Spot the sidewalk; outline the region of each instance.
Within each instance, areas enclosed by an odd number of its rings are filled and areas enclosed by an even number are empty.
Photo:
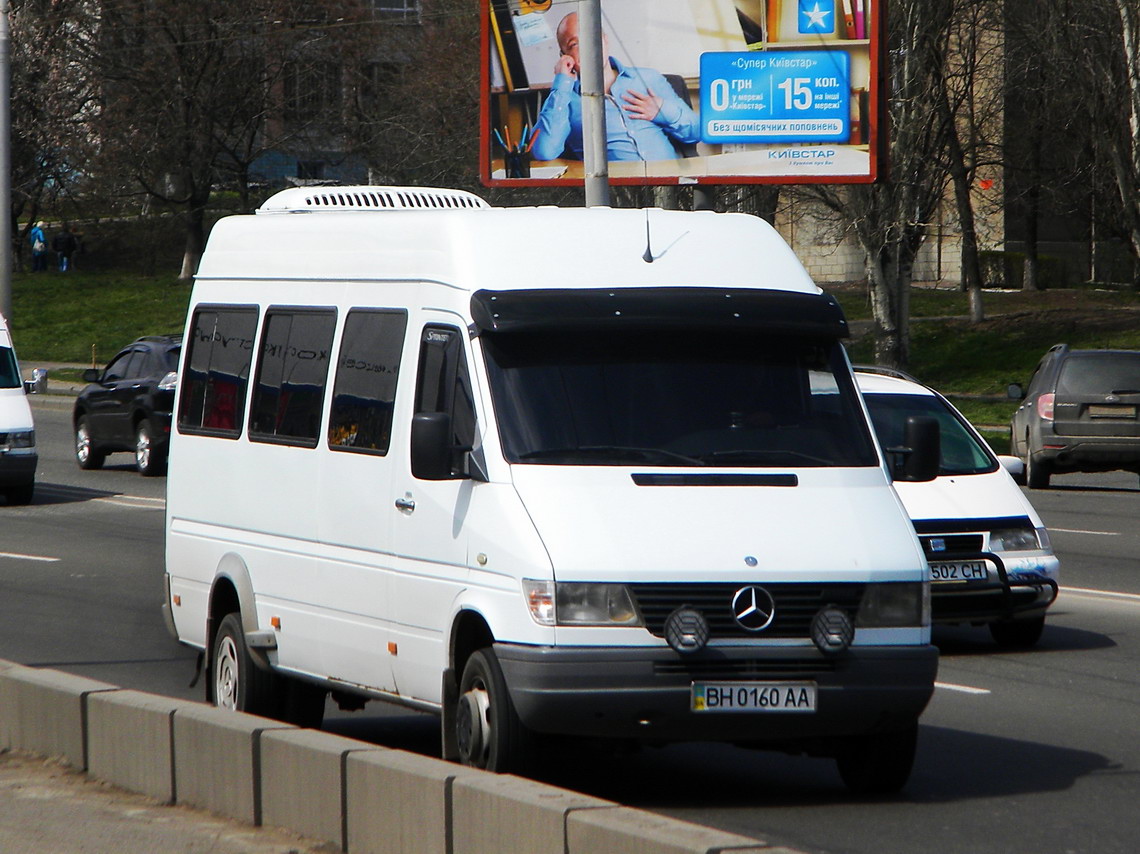
[[[214,851],[229,854],[332,854],[340,849],[331,843],[314,841],[283,830],[254,827],[184,807],[163,805],[142,795],[126,792],[52,761],[13,752],[0,752],[0,854],[77,854],[207,854]]]

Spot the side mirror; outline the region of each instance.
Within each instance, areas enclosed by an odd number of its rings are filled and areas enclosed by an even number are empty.
[[[1025,398],[1025,392],[1022,386],[1017,383],[1012,383],[1007,386],[1007,398],[1011,400],[1021,400]]]
[[[1023,461],[1018,457],[1006,455],[999,455],[998,460],[1000,464],[1015,480],[1024,477],[1025,471],[1025,466]]]
[[[896,465],[894,479],[907,482],[928,482],[937,478],[940,467],[940,429],[937,419],[929,416],[908,416],[905,424],[903,447],[885,449],[889,455],[902,457],[901,465]]]
[[[96,383],[100,382],[103,373],[100,369],[94,368],[88,368],[90,369],[85,369],[82,375],[82,380],[87,383]]]
[[[24,382],[24,389],[26,394],[44,394],[47,392],[48,376],[48,370],[40,367],[32,370],[32,378]]]
[[[413,415],[411,434],[410,451],[411,470],[414,477],[421,480],[443,480],[452,478],[451,461],[451,438],[452,432],[450,415],[442,412],[421,412]]]

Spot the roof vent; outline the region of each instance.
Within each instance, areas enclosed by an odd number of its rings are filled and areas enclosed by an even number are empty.
[[[312,212],[326,210],[359,211],[486,209],[491,206],[483,199],[467,191],[433,188],[370,186],[323,186],[286,189],[273,195],[262,204],[256,213]]]

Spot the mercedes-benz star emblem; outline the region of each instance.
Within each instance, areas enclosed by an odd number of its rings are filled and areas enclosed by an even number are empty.
[[[732,601],[732,612],[737,623],[743,628],[749,631],[757,632],[766,628],[772,623],[775,613],[775,604],[772,596],[768,591],[760,587],[750,586],[739,589],[735,594]]]

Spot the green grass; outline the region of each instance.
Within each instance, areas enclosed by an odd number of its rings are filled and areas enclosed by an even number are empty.
[[[15,345],[23,363],[53,361],[103,365],[122,347],[140,336],[183,331],[191,286],[177,281],[176,276],[160,278],[118,273],[90,273],[77,270],[67,273],[50,272],[14,274],[13,278],[11,327]]]

